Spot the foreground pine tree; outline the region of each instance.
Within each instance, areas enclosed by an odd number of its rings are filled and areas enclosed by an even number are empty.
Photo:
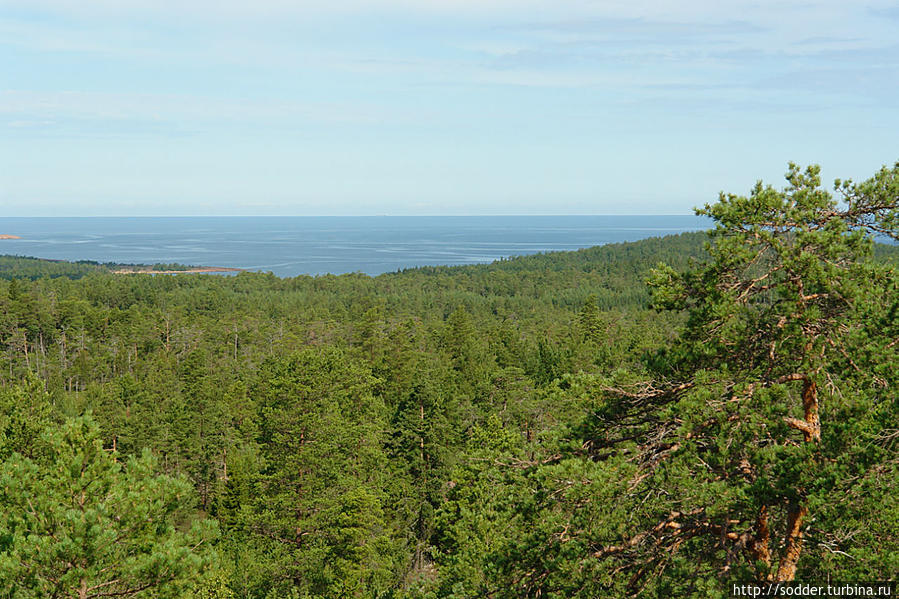
[[[784,191],[757,184],[749,197],[726,195],[698,212],[715,220],[708,265],[681,276],[665,268],[656,272],[653,281],[660,308],[688,309],[689,322],[671,357],[671,378],[693,372],[683,383],[645,394],[646,401],[671,403],[670,420],[655,430],[664,437],[650,450],[660,457],[681,452],[695,464],[685,472],[709,489],[721,488],[711,506],[691,505],[687,510],[676,508],[651,531],[655,545],[669,554],[692,537],[711,537],[725,559],[722,567],[737,567],[741,553],[755,578],[791,582],[796,576],[805,545],[837,551],[836,531],[815,526],[821,507],[850,500],[857,484],[882,472],[887,446],[876,438],[895,421],[895,324],[892,317],[899,301],[894,267],[873,261],[873,240],[877,234],[899,237],[899,169],[883,170],[865,184],[836,183],[842,204],[822,188],[818,166],[801,169],[791,163]]]
[[[30,458],[16,452],[0,464],[0,596],[14,598],[179,597],[201,569],[215,530],[209,521],[188,522],[194,492],[183,477],[158,476],[155,461],[148,451],[123,463],[103,447],[97,426],[88,416],[67,421],[57,430],[48,430]]]
[[[527,490],[510,510],[508,531],[522,530],[487,558],[485,568],[495,573],[481,590],[496,597],[725,596],[728,582],[756,580],[885,579],[899,571],[899,467],[895,435],[899,402],[899,283],[893,266],[873,258],[873,242],[878,235],[899,236],[899,167],[882,170],[862,184],[836,182],[841,202],[820,186],[819,169],[790,166],[785,190],[758,184],[748,197],[722,194],[720,201],[697,211],[715,220],[706,262],[683,273],[661,266],[650,277],[658,309],[684,312],[687,321],[674,344],[646,360],[646,372],[623,372],[586,381],[596,390],[582,425],[573,427],[558,456],[527,466]]]

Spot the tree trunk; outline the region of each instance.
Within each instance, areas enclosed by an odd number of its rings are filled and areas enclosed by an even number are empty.
[[[747,540],[746,546],[751,558],[755,563],[762,562],[768,571],[771,565],[770,542],[770,535],[768,507],[764,504],[760,509],[757,518],[755,528],[755,535]]]
[[[802,525],[807,512],[807,507],[800,504],[791,504],[788,509],[787,526],[784,547],[777,572],[773,581],[791,581],[795,578],[798,561],[801,553],[803,536]],[[821,435],[817,384],[807,375],[792,375],[792,380],[803,380],[802,398],[804,413],[804,420],[793,418],[787,418],[786,422],[790,427],[803,432],[805,443],[820,443]]]
[[[798,505],[791,505],[788,513],[786,543],[776,576],[774,581],[781,582],[786,582],[793,581],[796,574],[797,564],[801,554],[803,533],[802,527],[804,519],[807,513],[807,507]]]
[[[805,421],[809,425],[809,429],[805,431],[805,442],[816,442],[820,441],[820,423],[818,410],[817,387],[816,383],[809,378],[804,381],[802,396],[805,415]]]

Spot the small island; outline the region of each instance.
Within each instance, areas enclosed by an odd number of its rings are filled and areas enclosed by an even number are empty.
[[[21,237],[15,235],[5,234],[0,234],[0,240],[14,240],[21,239]]]

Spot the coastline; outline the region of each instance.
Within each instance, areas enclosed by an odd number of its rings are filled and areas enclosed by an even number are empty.
[[[199,267],[181,270],[164,270],[142,269],[137,268],[131,269],[119,269],[110,271],[114,274],[191,274],[210,273],[233,272],[245,272],[245,269],[228,267]]]
[[[280,277],[361,272],[373,276],[409,268],[489,263],[514,256],[557,251],[566,251],[707,228],[697,216],[582,216],[388,217],[186,217],[180,218],[106,217],[34,217],[0,223],[0,233],[22,235],[22,241],[0,241],[0,253],[44,256],[107,265],[106,270],[172,269],[170,262],[197,267],[224,266],[271,272]],[[237,272],[217,272],[218,276],[234,276]]]

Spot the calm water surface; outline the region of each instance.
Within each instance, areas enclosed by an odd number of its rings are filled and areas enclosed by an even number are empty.
[[[604,216],[386,217],[232,217],[0,218],[0,234],[20,235],[21,240],[0,240],[0,253],[55,259],[148,264],[174,262],[193,265],[224,266],[271,272],[280,276],[333,273],[360,272],[373,275],[417,266],[486,263],[505,257],[542,252],[573,250],[592,246],[709,228],[709,221],[693,216]]]

